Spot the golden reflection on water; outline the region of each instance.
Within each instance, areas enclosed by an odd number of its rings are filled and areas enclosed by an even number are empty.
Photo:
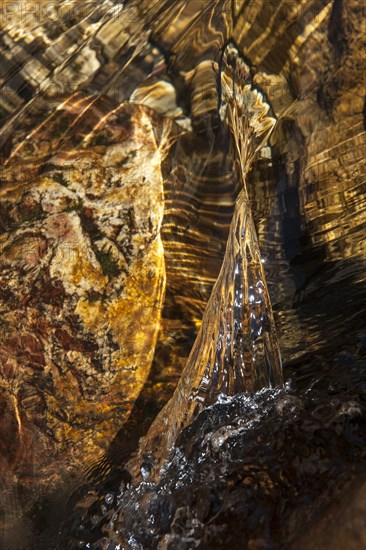
[[[100,440],[96,423],[103,427],[103,448],[114,438],[130,413],[134,441],[143,430],[146,403],[154,404],[152,416],[171,394],[179,378],[201,324],[203,312],[220,271],[236,199],[241,186],[230,147],[222,142],[218,109],[217,69],[222,48],[232,39],[249,66],[254,85],[263,92],[278,122],[267,148],[262,150],[247,177],[250,205],[256,227],[285,366],[317,352],[332,357],[331,349],[344,344],[352,353],[363,354],[366,212],[364,90],[362,47],[362,9],[355,1],[342,3],[313,0],[271,2],[193,1],[130,1],[124,9],[109,0],[98,4],[86,2],[82,9],[74,2],[60,2],[49,10],[23,14],[2,5],[2,25],[4,69],[1,79],[2,157],[12,160],[2,172],[1,243],[5,251],[2,257],[2,344],[3,442],[2,474],[13,510],[23,507],[15,492],[48,490],[50,476],[58,486],[61,467],[55,471],[55,455],[72,470],[72,432],[81,443],[80,457],[87,463],[96,461],[93,439]],[[70,293],[67,317],[61,305],[70,276],[55,270],[50,286],[47,250],[51,238],[44,226],[45,216],[53,219],[58,207],[74,232],[78,217],[82,241],[87,236],[79,255],[83,273],[73,273],[77,294]],[[135,301],[122,309],[126,331],[118,329],[119,321],[113,318],[108,329],[106,320],[128,276],[134,276]],[[61,404],[67,392],[82,409],[78,392],[89,402],[86,424]],[[159,234],[145,260],[136,263],[136,279],[128,262],[157,230]],[[112,115],[130,96],[136,105],[125,108],[140,117],[135,134],[126,118]],[[116,157],[116,139],[138,143],[136,156]],[[118,208],[126,199],[117,185],[115,171],[132,182],[128,197],[132,210]],[[143,335],[133,359],[126,361],[134,339],[127,334],[136,325]],[[70,168],[61,167],[63,154],[68,163],[90,162],[81,175],[74,171],[70,189]],[[26,425],[35,446],[10,435]],[[154,198],[137,178],[143,171],[147,182],[157,177]],[[82,316],[90,318],[91,331],[78,338]],[[52,259],[67,268],[65,257],[57,246]],[[105,386],[106,396],[99,404],[94,392]],[[147,141],[156,164],[142,154]],[[108,174],[112,186],[101,191],[100,184]],[[109,147],[109,156],[101,168],[97,161]],[[67,435],[60,439],[51,435],[55,426]],[[61,193],[51,194],[50,176]],[[85,353],[93,367],[83,372]],[[96,239],[99,254],[92,250],[91,240]],[[115,456],[124,445],[123,432]],[[17,470],[18,453],[24,466]],[[147,224],[146,210],[154,214]]]

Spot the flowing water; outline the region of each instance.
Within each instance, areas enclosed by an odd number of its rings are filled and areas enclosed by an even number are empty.
[[[359,3],[318,0],[266,2],[215,0],[106,2],[29,2],[26,13],[4,3],[0,47],[4,62],[1,76],[2,170],[0,223],[2,232],[1,347],[2,400],[0,481],[3,489],[0,540],[5,549],[240,548],[361,548],[365,542],[366,443],[366,246],[365,132],[361,18]]]

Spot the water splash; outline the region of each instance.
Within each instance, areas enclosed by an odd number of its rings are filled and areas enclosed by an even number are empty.
[[[252,88],[249,82],[249,70],[235,48],[230,43],[226,48],[221,59],[219,75],[219,88],[221,92],[221,113],[224,123],[228,125],[236,153],[236,169],[242,184],[242,189],[237,199],[222,267],[205,310],[201,327],[173,397],[159,415],[147,435],[144,446],[171,447],[182,428],[191,422],[204,407],[214,402],[220,394],[233,395],[245,391],[257,391],[265,387],[283,384],[280,354],[269,296],[257,238],[250,207],[245,178],[255,154],[267,139],[276,121],[266,115],[269,108],[258,91]]]

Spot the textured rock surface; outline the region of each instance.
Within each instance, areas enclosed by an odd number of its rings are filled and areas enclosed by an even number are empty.
[[[2,434],[4,445],[2,472],[27,478],[31,462],[40,480],[56,481],[70,468],[96,460],[126,418],[148,375],[153,358],[165,288],[165,267],[160,232],[164,206],[161,164],[165,151],[164,140],[157,141],[154,131],[165,125],[143,107],[124,106],[108,115],[94,132],[76,147],[64,146],[46,159],[30,178],[24,162],[26,154],[30,164],[44,135],[34,135],[31,151],[19,150],[23,163],[19,172],[19,158],[14,158],[4,169],[1,190],[1,294]],[[62,115],[63,120],[78,107],[74,104],[66,107]],[[54,124],[55,140],[58,128]]]

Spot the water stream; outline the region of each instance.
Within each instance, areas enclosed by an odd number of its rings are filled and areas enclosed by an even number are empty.
[[[0,225],[2,258],[0,369],[2,376],[0,484],[3,489],[0,542],[5,550],[88,549],[98,550],[223,548],[254,549],[361,548],[366,538],[364,525],[366,480],[366,276],[366,191],[364,101],[359,7],[356,0],[348,3],[306,0],[295,5],[290,1],[106,1],[101,2],[38,4],[25,18],[3,6],[0,48],[5,62],[1,78],[2,156]]]

